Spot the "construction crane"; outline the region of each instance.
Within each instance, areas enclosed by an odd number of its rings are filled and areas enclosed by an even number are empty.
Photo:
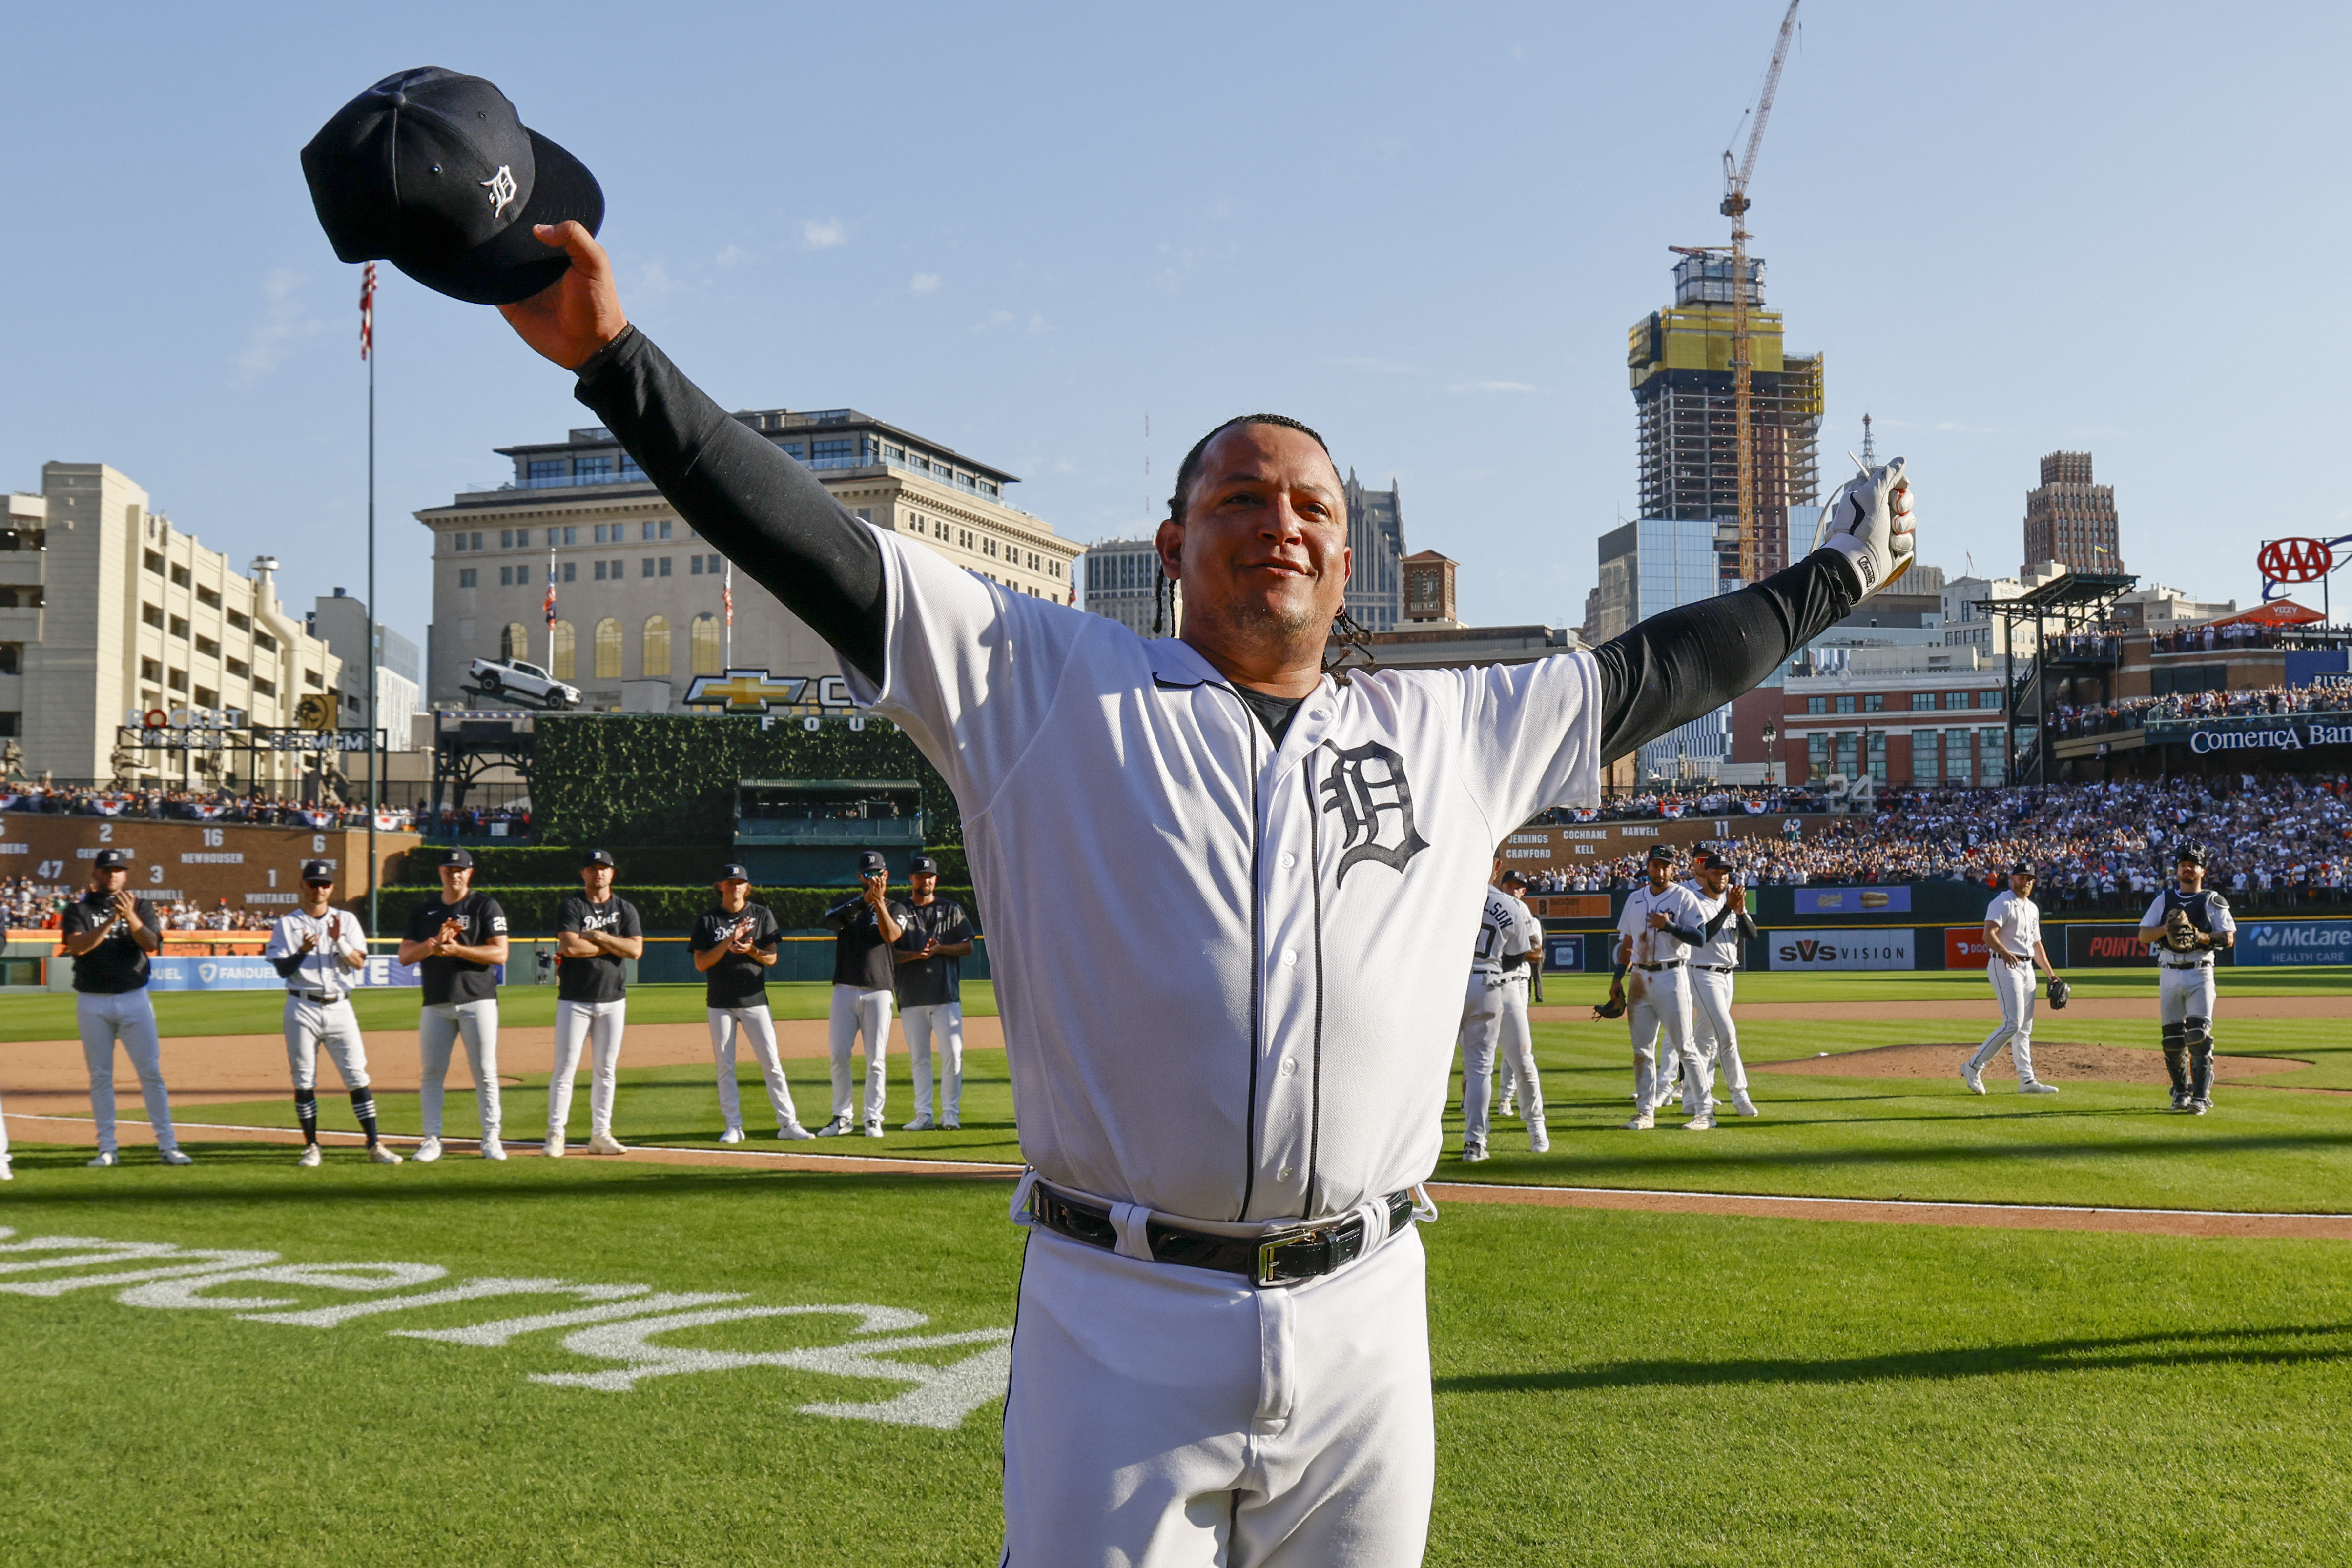
[[[1732,359],[1737,449],[1737,474],[1741,580],[1752,582],[1761,578],[1759,542],[1756,514],[1755,445],[1751,417],[1752,372],[1748,326],[1748,230],[1745,217],[1750,206],[1748,192],[1791,38],[1801,0],[1790,0],[1780,28],[1769,66],[1752,113],[1744,153],[1736,165],[1729,148],[1723,152],[1726,191],[1718,211],[1732,220],[1731,246]]]

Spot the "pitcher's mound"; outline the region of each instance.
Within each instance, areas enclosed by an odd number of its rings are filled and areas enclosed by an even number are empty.
[[[1973,1043],[1932,1043],[1890,1046],[1751,1066],[1757,1071],[1896,1079],[1955,1077],[1978,1047]],[[2032,1049],[2036,1077],[2049,1082],[2092,1081],[2162,1086],[2169,1082],[2164,1059],[2158,1050],[2137,1050],[2087,1043],[2035,1040]],[[2287,1059],[2223,1055],[2216,1058],[2216,1077],[2225,1078],[2293,1071],[2310,1064]],[[1981,1071],[1987,1080],[2016,1073],[2009,1051],[2004,1047]]]

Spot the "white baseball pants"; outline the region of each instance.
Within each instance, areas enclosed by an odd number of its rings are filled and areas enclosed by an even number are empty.
[[[1494,977],[1487,971],[1473,969],[1469,976],[1457,1041],[1463,1058],[1463,1108],[1465,1144],[1486,1144],[1489,1134],[1495,1064],[1501,1030],[1501,1001],[1497,989],[1487,983]]]
[[[1735,974],[1731,970],[1690,967],[1693,999],[1693,1032],[1726,1088],[1737,1096],[1748,1093],[1748,1082],[1738,1050],[1737,1032],[1732,1018]]]
[[[736,1038],[746,1039],[761,1070],[768,1096],[781,1131],[799,1124],[781,1061],[770,1008],[764,1002],[751,1007],[707,1009],[715,1065],[718,1097],[727,1128],[740,1130],[742,1122],[736,1072]]]
[[[612,1108],[616,1086],[617,1061],[625,1030],[626,998],[600,1002],[558,1001],[555,1009],[553,1064],[549,1087],[549,1128],[554,1132],[568,1127],[575,1077],[584,1047],[589,1051],[591,1067],[590,1103],[592,1134],[610,1134]]]
[[[1004,1495],[1007,1568],[1193,1568],[1247,1563],[1252,1568],[1402,1568],[1423,1562],[1433,1486],[1434,1445],[1423,1248],[1412,1226],[1339,1272],[1301,1285],[1259,1291],[1240,1277],[1121,1256],[1034,1229],[1024,1256],[1004,1424]]]
[[[5,1166],[8,1161],[8,1144],[4,1106],[0,1108],[0,1166]]]
[[[1521,1122],[1533,1133],[1542,1131],[1545,1120],[1540,1079],[1535,1064],[1529,1015],[1529,987],[1525,968],[1505,977],[1499,989],[1500,1019],[1497,1056],[1503,1093],[1518,1092]]]
[[[498,1138],[501,1125],[501,1105],[497,1057],[499,1020],[498,1003],[494,998],[457,1004],[429,1004],[422,1009],[419,1023],[420,1067],[420,1115],[424,1135],[437,1139],[442,1134],[446,1080],[456,1043],[462,1039],[475,1087],[482,1138]]]
[[[363,1041],[352,1006],[347,998],[330,1004],[319,1004],[289,993],[281,1019],[294,1088],[300,1090],[315,1090],[317,1052],[323,1044],[346,1090],[363,1088],[369,1084]]]
[[[1635,1061],[1637,1107],[1653,1114],[1675,1092],[1675,1077],[1679,1077],[1686,1112],[1695,1115],[1706,1109],[1713,1092],[1713,1059],[1703,1051],[1694,1037],[1693,1002],[1687,967],[1680,965],[1654,971],[1632,970],[1628,1018]],[[1661,1075],[1657,1050],[1663,1035],[1669,1063],[1678,1064],[1676,1076]]]
[[[887,989],[867,990],[836,983],[832,989],[828,1035],[833,1119],[849,1118],[853,1111],[851,1057],[862,1034],[866,1058],[864,1121],[877,1124],[884,1118],[887,1090],[887,1047],[895,993]]]
[[[934,1034],[938,1038],[940,1062],[940,1116],[944,1119],[960,1117],[963,1021],[960,1001],[944,1004],[908,1007],[900,1013],[910,1058],[916,1115],[932,1114],[933,1092],[931,1053]]]
[[[76,992],[78,1028],[85,1056],[99,1148],[101,1153],[117,1152],[113,1049],[118,1039],[136,1074],[159,1149],[176,1148],[168,1102],[168,1091],[161,1071],[159,1037],[149,992],[143,988],[121,993]]]
[[[2195,966],[2165,964],[2160,967],[2159,991],[2159,1022],[2166,1025],[2184,1023],[2191,1017],[2210,1021],[2214,1018],[2216,993],[2214,967],[2210,963]]]
[[[2011,964],[1996,956],[1988,961],[1987,975],[2003,1013],[2001,1023],[1987,1037],[1969,1061],[1970,1068],[1980,1071],[2004,1045],[2010,1047],[2021,1086],[2034,1082],[2030,1045],[2037,980],[2031,963]]]

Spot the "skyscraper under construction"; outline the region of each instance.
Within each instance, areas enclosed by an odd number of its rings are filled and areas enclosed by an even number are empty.
[[[1638,422],[1641,517],[1713,523],[1720,590],[1739,581],[1738,484],[1733,355],[1732,262],[1727,255],[1684,255],[1674,268],[1675,303],[1637,323],[1630,329],[1628,362]],[[1819,506],[1817,446],[1824,398],[1822,357],[1785,355],[1780,313],[1763,309],[1763,260],[1750,257],[1747,275],[1758,570],[1766,576],[1808,548],[1814,513],[1790,510]]]

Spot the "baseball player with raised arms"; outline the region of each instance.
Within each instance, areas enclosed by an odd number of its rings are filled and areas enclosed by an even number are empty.
[[[2031,1040],[2035,997],[2034,965],[2039,964],[2053,986],[2060,981],[2041,938],[2039,910],[2032,896],[2037,875],[2030,865],[2021,862],[2011,868],[2008,890],[1997,895],[1988,907],[1983,924],[1988,951],[1987,975],[2002,1011],[2002,1019],[1961,1070],[1961,1076],[1971,1093],[1985,1094],[1980,1071],[2004,1044],[2010,1046],[2022,1094],[2057,1094],[2058,1088],[2037,1081],[2032,1065]]]
[[[500,1088],[497,1059],[499,1015],[497,970],[509,957],[508,921],[499,904],[488,894],[470,890],[475,861],[466,849],[445,850],[437,872],[442,892],[413,911],[397,958],[419,969],[422,1001],[419,1023],[421,1141],[413,1157],[422,1164],[440,1159],[446,1077],[455,1047],[462,1040],[476,1090],[482,1158],[503,1162]]]
[[[1909,499],[1899,461],[1851,484],[1831,503],[1828,546],[1764,582],[1652,619],[1600,650],[1473,670],[1325,672],[1324,655],[1349,570],[1344,486],[1321,438],[1291,418],[1249,414],[1214,428],[1183,459],[1156,549],[1187,608],[1181,638],[1160,640],[964,571],[923,544],[847,513],[815,476],[699,392],[622,313],[605,256],[577,222],[534,231],[570,259],[563,277],[504,312],[528,343],[578,375],[577,392],[689,523],[834,645],[855,698],[904,727],[955,790],[989,932],[1027,1172],[1012,1205],[1029,1223],[1004,1425],[1005,1562],[1017,1564],[1412,1564],[1423,1557],[1435,1466],[1418,1186],[1437,1164],[1464,973],[1496,843],[1545,806],[1597,801],[1601,762],[1727,700],[1910,563]]]
[[[1498,1048],[1507,1056],[1528,1096],[1526,1125],[1533,1153],[1549,1151],[1539,1080],[1535,1069],[1526,1010],[1525,965],[1540,946],[1540,927],[1531,938],[1527,929],[1532,916],[1514,894],[1496,885],[1490,887],[1484,901],[1458,1035],[1463,1062],[1464,1163],[1479,1163],[1487,1159],[1491,1099]],[[1516,993],[1517,1008],[1508,1005]]]
[[[1504,871],[1494,884],[1517,905],[1518,945],[1516,963],[1505,962],[1499,1046],[1496,1053],[1497,1115],[1513,1115],[1520,1084],[1515,1063],[1523,1056],[1532,1068],[1532,1032],[1528,1009],[1532,1000],[1539,1002],[1544,935],[1542,925],[1526,901],[1527,879],[1517,871]],[[1536,1109],[1535,1123],[1543,1121],[1540,1079],[1535,1076],[1532,1103]],[[1548,1152],[1548,1134],[1533,1145],[1533,1152]]]
[[[866,851],[860,857],[858,894],[824,912],[823,924],[836,934],[828,1036],[832,1099],[830,1121],[815,1132],[817,1136],[845,1135],[859,1131],[850,1060],[862,1034],[866,1060],[862,1129],[866,1137],[883,1137],[887,1088],[887,1051],[895,997],[896,946],[904,935],[905,907],[887,897],[888,873],[886,859],[877,852]]]
[[[1622,1125],[1628,1130],[1652,1130],[1656,1112],[1675,1094],[1678,1078],[1688,1118],[1684,1130],[1712,1131],[1712,1058],[1699,1050],[1693,1032],[1693,999],[1685,964],[1686,950],[1701,946],[1706,915],[1696,895],[1672,880],[1675,851],[1663,841],[1653,846],[1645,858],[1646,883],[1629,894],[1618,924],[1621,938],[1615,956],[1612,996],[1631,1001],[1626,1012],[1635,1059],[1635,1115]],[[1675,1070],[1673,1077],[1661,1073],[1658,1049],[1661,1035]],[[1629,969],[1633,977],[1629,998],[1623,989]]]
[[[2170,1078],[2173,1110],[2201,1115],[2210,1110],[2214,1072],[2215,966],[2218,952],[2234,946],[2235,922],[2226,901],[2218,892],[2203,889],[2207,858],[2201,848],[2183,846],[2176,855],[2176,887],[2165,889],[2151,904],[2140,922],[2139,939],[2158,949],[2161,1043]]]
[[[1702,1054],[1712,1062],[1714,1073],[1731,1093],[1733,1110],[1742,1117],[1760,1114],[1751,1100],[1732,1014],[1735,976],[1741,965],[1744,941],[1755,937],[1758,929],[1747,910],[1745,889],[1736,879],[1736,867],[1720,851],[1702,849],[1693,856],[1695,877],[1682,885],[1695,896],[1706,918],[1700,933],[1705,939],[1688,954],[1693,1005],[1693,1034]]]
[[[698,918],[688,943],[696,967],[706,976],[706,1009],[716,1073],[717,1092],[724,1122],[720,1143],[734,1145],[744,1140],[734,1045],[739,1037],[748,1041],[759,1065],[777,1124],[776,1139],[801,1142],[814,1136],[800,1124],[781,1062],[765,985],[767,971],[779,961],[781,927],[770,907],[749,900],[749,873],[741,863],[721,865],[714,884],[719,903]]]
[[[350,1097],[353,1113],[366,1138],[367,1157],[373,1164],[399,1165],[403,1157],[381,1144],[362,1033],[349,998],[355,975],[363,968],[368,956],[364,931],[356,916],[331,906],[336,870],[331,861],[311,860],[302,865],[300,904],[274,923],[263,953],[288,987],[282,1022],[304,1148],[296,1164],[312,1169],[321,1165],[315,1091],[318,1051],[323,1044]]]
[[[61,946],[71,957],[78,1024],[89,1076],[98,1149],[87,1165],[100,1169],[118,1165],[113,1055],[118,1038],[138,1078],[163,1164],[191,1166],[194,1159],[177,1147],[160,1059],[160,1040],[148,988],[151,956],[161,949],[161,924],[150,902],[127,891],[131,852],[106,847],[95,852],[90,889],[62,912]]]
[[[591,1154],[608,1155],[626,1153],[612,1134],[611,1122],[626,1011],[625,963],[643,956],[642,922],[635,904],[613,893],[615,862],[607,850],[588,850],[580,867],[583,893],[566,898],[557,914],[558,1000],[555,1009],[553,1068],[549,1083],[549,1123],[542,1155],[560,1158],[564,1153],[575,1077],[584,1046],[590,1052]]]

